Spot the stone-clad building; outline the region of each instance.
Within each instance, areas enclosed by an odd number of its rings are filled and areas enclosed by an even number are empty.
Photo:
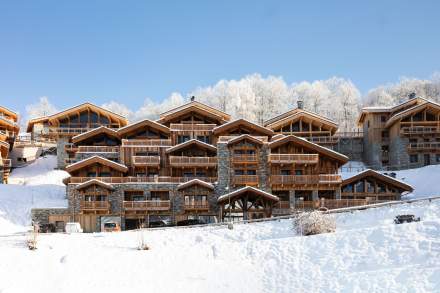
[[[58,223],[77,220],[87,232],[100,231],[104,222],[118,222],[124,230],[163,221],[174,225],[193,218],[206,223],[221,221],[226,217],[231,218],[248,219],[287,214],[294,208],[331,206],[336,207],[351,206],[351,199],[341,200],[343,180],[338,172],[340,167],[348,161],[348,157],[333,150],[330,145],[334,144],[337,125],[327,119],[301,109],[288,112],[268,121],[265,127],[243,119],[232,120],[228,114],[198,102],[191,102],[161,114],[157,121],[145,120],[120,127],[110,127],[103,125],[69,136],[68,140],[63,138],[63,152],[69,154],[66,170],[72,176],[66,180],[69,205],[64,214],[59,211],[35,210],[33,214],[34,221]],[[62,130],[69,133],[68,127]]]
[[[425,99],[411,94],[408,100],[400,104],[393,107],[367,107],[362,109],[362,112],[358,120],[359,126],[363,129],[364,161],[370,167],[376,169],[402,169],[415,168],[440,163],[440,104]]]

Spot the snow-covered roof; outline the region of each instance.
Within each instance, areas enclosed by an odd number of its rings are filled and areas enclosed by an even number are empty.
[[[204,148],[208,149],[212,151],[216,151],[217,149],[216,147],[210,144],[200,141],[196,139],[192,139],[174,146],[166,150],[166,153],[170,153],[177,150],[185,147],[192,144],[196,144]]]
[[[296,108],[276,116],[264,122],[264,126],[269,127],[273,125],[278,124],[283,121],[290,120],[296,116],[301,116],[303,115],[312,117],[320,120],[325,122],[330,125],[337,128],[338,126],[337,122],[334,121],[328,118],[313,112],[303,109]]]
[[[272,130],[255,123],[243,118],[239,118],[239,119],[234,120],[213,128],[212,132],[215,134],[217,133],[235,126],[236,125],[245,125],[252,128],[257,130],[266,135],[272,136],[274,134]]]
[[[80,190],[92,185],[98,185],[109,190],[113,190],[114,188],[109,184],[97,179],[92,179],[77,185],[75,188],[78,190]]]
[[[88,165],[95,163],[100,163],[108,166],[118,170],[122,172],[126,172],[128,170],[127,166],[124,165],[113,161],[103,157],[94,155],[90,157],[74,163],[69,165],[65,168],[67,172],[71,172]]]
[[[392,177],[381,173],[371,169],[367,169],[365,170],[360,172],[343,180],[342,185],[343,186],[358,180],[364,177],[371,176],[373,176],[401,188],[411,192],[415,189],[411,185],[407,184],[407,183]]]
[[[214,185],[210,183],[203,181],[199,179],[193,179],[189,181],[184,183],[179,184],[177,188],[179,190],[184,189],[193,185],[200,185],[213,190],[214,189]]]
[[[408,114],[421,108],[423,108],[427,106],[432,106],[440,110],[440,104],[439,104],[435,102],[424,100],[427,101],[421,104],[417,104],[409,108],[397,113],[390,118],[387,122],[386,125],[387,127],[391,125],[401,117],[403,117]]]
[[[242,134],[242,135],[232,138],[229,140],[227,142],[228,145],[233,144],[240,141],[244,139],[248,139],[260,145],[262,145],[264,142],[261,140],[255,137],[248,134]]]
[[[107,133],[115,137],[118,137],[118,134],[116,130],[109,128],[105,126],[100,126],[98,127],[93,129],[77,135],[73,137],[72,138],[72,142],[76,143],[77,142],[92,136],[95,134],[102,133]]]
[[[248,191],[265,197],[268,199],[275,201],[279,201],[279,197],[277,196],[262,190],[255,188],[251,186],[247,186],[242,188],[241,188],[227,194],[221,195],[223,196],[218,197],[217,202],[220,203],[238,196],[243,193],[248,192]]]
[[[137,127],[141,127],[142,125],[147,124],[152,126],[157,129],[159,129],[166,133],[170,133],[170,129],[168,127],[157,122],[149,119],[143,119],[143,120],[127,125],[118,129],[118,133],[124,133],[133,129],[136,129]]]

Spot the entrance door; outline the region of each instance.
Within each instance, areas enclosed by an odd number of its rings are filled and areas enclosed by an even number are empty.
[[[430,154],[424,154],[424,164],[425,166],[430,165]]]

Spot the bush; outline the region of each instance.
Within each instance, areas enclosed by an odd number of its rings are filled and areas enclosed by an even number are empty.
[[[324,233],[330,233],[336,231],[336,224],[335,220],[333,216],[326,214],[321,213],[323,212],[317,211],[311,212],[306,212],[298,214],[294,219],[294,228],[298,234],[307,236],[310,235],[314,235]]]
[[[37,248],[37,244],[38,228],[36,227],[35,226],[33,230],[28,236],[28,238],[26,242],[29,250],[36,250]]]

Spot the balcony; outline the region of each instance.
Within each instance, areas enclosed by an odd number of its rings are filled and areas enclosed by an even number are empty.
[[[126,211],[166,211],[170,210],[171,204],[170,200],[147,200],[145,201],[125,201],[123,202],[123,206]]]
[[[179,124],[171,123],[170,125],[170,129],[173,131],[181,131],[186,132],[184,131],[191,132],[200,132],[213,131],[211,130],[218,126],[215,124]]]
[[[288,201],[280,201],[275,204],[274,209],[290,209],[290,202]]]
[[[400,131],[401,135],[406,135],[410,136],[417,135],[427,135],[440,134],[440,127],[430,126],[413,126],[411,127],[402,127]]]
[[[232,158],[232,162],[235,163],[256,163],[258,162],[258,158],[256,154],[250,154],[246,155],[242,154],[244,155],[233,155]]]
[[[317,164],[319,160],[319,155],[317,154],[270,154],[269,157],[269,162],[275,164]]]
[[[338,184],[342,183],[342,179],[340,175],[332,174],[321,174],[319,175],[271,175],[270,180],[272,185],[308,185],[329,184]]]
[[[111,124],[107,125],[94,123],[86,124],[75,123],[64,126],[58,127],[49,127],[49,134],[52,135],[61,135],[72,136],[80,134],[91,130],[97,128],[101,126],[105,126],[109,128],[117,128],[120,126],[117,124]]]
[[[160,156],[132,156],[132,162],[134,166],[159,166],[160,164]]]
[[[237,137],[238,137],[238,135],[236,136],[221,136],[218,138],[218,142],[228,142],[228,141]],[[266,136],[251,136],[253,137],[264,142],[266,142],[268,141],[268,137]]]
[[[217,165],[217,157],[198,157],[176,156],[170,156],[169,158],[171,167],[172,166],[176,166],[175,167],[179,166],[190,167],[196,167],[207,166],[216,167]]]
[[[81,210],[89,211],[94,210],[101,210],[108,211],[110,207],[110,205],[108,201],[82,201],[81,200],[80,205]]]
[[[86,182],[93,179],[96,179],[106,183],[113,184],[119,184],[140,183],[184,183],[194,179],[198,179],[210,183],[214,183],[218,180],[217,177],[173,177],[165,176],[135,177],[132,176],[128,177],[72,177],[69,179],[71,184],[78,184]]]
[[[77,147],[79,153],[119,153],[119,147],[117,146],[81,146]]]
[[[172,143],[171,139],[123,139],[122,142],[122,146],[125,147],[171,147]]]
[[[339,137],[333,136],[315,136],[313,137],[306,137],[307,140],[313,143],[318,144],[337,144],[339,141]]]
[[[234,175],[232,178],[232,183],[235,185],[248,185],[253,186],[258,185],[259,180],[258,175]]]
[[[201,210],[208,211],[209,209],[209,203],[205,201],[206,202],[200,201],[196,201],[194,202],[184,203],[184,210],[188,211]]]
[[[407,148],[408,148],[408,151],[426,151],[439,150],[440,148],[440,142],[421,142],[419,143],[410,143]]]
[[[298,199],[295,203],[295,209],[310,210],[322,208],[332,209],[345,208],[357,206],[361,206],[370,203],[369,201],[362,199],[321,199],[322,200],[308,201],[298,201]]]

